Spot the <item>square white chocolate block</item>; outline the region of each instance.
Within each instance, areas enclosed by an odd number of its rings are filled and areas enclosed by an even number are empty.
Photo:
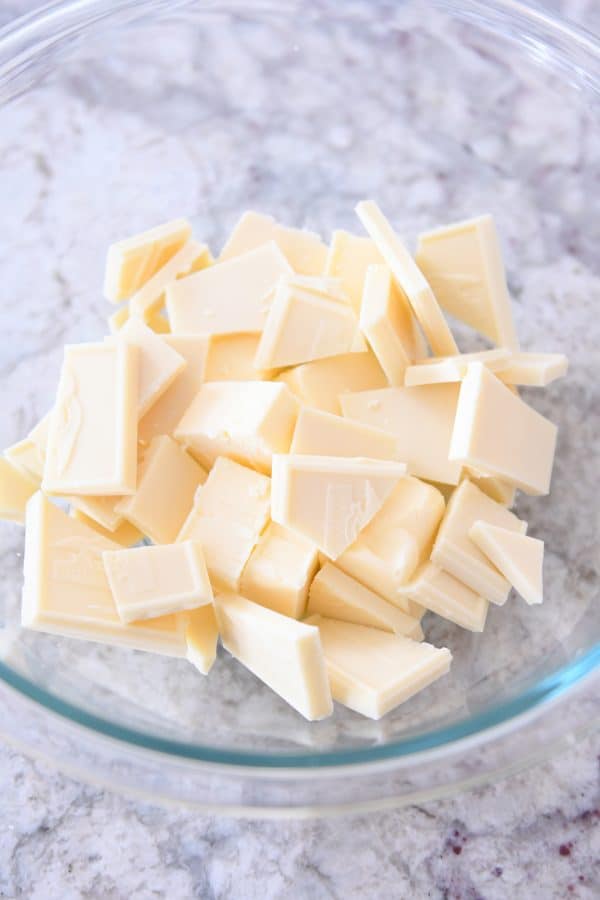
[[[102,552],[120,550],[119,546],[56,507],[40,492],[29,500],[27,509],[22,616],[22,626],[44,632],[112,644],[183,658],[187,651],[185,639],[186,614],[164,616],[143,623],[123,624],[119,618],[102,563]]]
[[[269,370],[259,370],[253,365],[260,339],[260,334],[228,334],[226,335],[213,335],[209,340],[209,345],[205,378],[206,382],[219,381],[245,381],[266,380],[270,378],[273,373]]]
[[[346,393],[379,389],[387,386],[387,380],[379,364],[371,351],[350,353],[319,360],[292,368],[280,374],[277,380],[284,382],[303,404],[335,414],[341,414],[340,396]]]
[[[213,605],[209,604],[188,612],[188,623],[185,634],[187,647],[187,658],[203,675],[207,675],[215,661],[219,634],[217,621]]]
[[[475,632],[482,632],[485,624],[489,603],[463,583],[431,562],[426,562],[416,573],[413,579],[399,589],[403,595],[440,616],[468,630]]]
[[[190,239],[168,262],[155,272],[153,276],[131,296],[128,307],[130,316],[140,318],[148,323],[164,307],[166,298],[165,293],[167,287],[177,279],[207,267],[213,261],[208,246]]]
[[[429,282],[441,306],[457,318],[465,322],[497,344],[515,350],[518,346],[500,245],[493,218],[489,214],[420,234],[416,258],[419,267]]]
[[[379,429],[310,407],[302,407],[298,416],[290,450],[292,454],[329,456],[362,457],[374,459],[400,459],[396,438]]]
[[[458,349],[448,325],[432,290],[413,258],[376,204],[371,201],[363,201],[357,205],[356,211],[362,223],[391,271],[397,287],[406,297],[435,355],[452,355],[458,353]]]
[[[0,519],[24,523],[26,506],[29,499],[39,488],[39,481],[31,477],[4,458],[0,456]]]
[[[71,506],[69,510],[69,516],[84,524],[89,528],[114,543],[127,548],[134,546],[144,539],[144,535],[135,526],[125,520],[112,531],[104,527],[77,508]]]
[[[543,603],[543,566],[544,542],[503,528],[491,525],[484,521],[476,521],[469,531],[469,537],[497,568],[529,605]]]
[[[138,418],[141,418],[167,389],[187,365],[186,360],[160,336],[155,333],[140,319],[131,317],[119,331],[117,339],[138,348],[138,395],[137,408]]]
[[[252,552],[243,572],[240,583],[240,593],[254,602],[296,619],[301,618],[305,611],[309,587],[318,567],[318,552],[316,547],[289,530],[275,523],[271,523]]]
[[[418,616],[422,610],[399,593],[399,588],[411,578],[419,565],[429,557],[434,538],[445,509],[444,499],[436,488],[413,477],[405,477],[400,480],[379,511],[354,542],[337,560],[338,566],[369,588],[410,615]]]
[[[197,542],[188,541],[169,545],[157,545],[103,552],[102,559],[119,617],[125,623],[153,618],[196,608],[212,602],[213,596],[201,545]]]
[[[369,718],[378,719],[428,686],[449,671],[452,658],[450,651],[444,648],[438,649],[427,643],[415,641],[402,635],[388,633],[376,628],[315,616],[307,621],[318,626],[333,697],[338,702]]]
[[[179,251],[188,240],[191,234],[191,226],[184,218],[168,222],[137,235],[113,244],[109,247],[106,264],[104,287],[104,295],[109,301],[116,302],[128,298],[143,285]]]
[[[312,721],[329,716],[332,711],[332,702],[325,662],[317,628],[294,620],[234,594],[219,594],[215,600],[215,609],[223,646],[248,669],[305,717]]]
[[[108,496],[133,493],[136,483],[137,461],[138,350],[135,346],[118,341],[114,343],[83,344],[66,346],[57,395],[50,423],[42,487],[45,492],[64,495],[75,494]]]
[[[565,355],[557,353],[534,353],[512,353],[499,368],[497,375],[504,383],[525,386],[544,387],[566,374],[568,369],[568,360]]]
[[[397,634],[402,634],[415,640],[422,640],[423,634],[419,619],[411,617],[398,608],[394,606],[331,563],[326,563],[317,574],[310,587],[307,611],[307,616],[318,614],[331,619],[369,626]]]
[[[350,419],[386,431],[397,439],[399,458],[406,463],[411,474],[434,481],[456,485],[461,478],[462,462],[447,459],[456,415],[460,386],[456,384],[434,384],[415,387],[396,387],[343,395],[340,399],[344,416]]]
[[[505,365],[510,357],[510,351],[501,348],[496,349],[443,357],[430,357],[419,360],[405,370],[404,386],[413,386],[440,383],[460,382],[466,374],[469,363],[474,362],[480,362],[488,367],[492,371],[498,371]]]
[[[168,436],[157,436],[143,451],[139,468],[137,488],[134,495],[121,498],[116,510],[137,527],[156,544],[168,544],[175,541],[192,507],[196,490],[206,479],[206,472],[178,443]]]
[[[205,466],[210,467],[218,456],[225,455],[266,473],[270,473],[272,453],[285,453],[289,450],[298,411],[298,403],[285,384],[270,382],[228,382],[204,383],[174,431],[176,439],[188,448]]]
[[[176,334],[218,334],[262,332],[270,304],[269,294],[282,274],[290,272],[290,266],[276,244],[272,241],[227,262],[221,262],[171,283],[166,290],[166,305],[172,332]]]
[[[163,394],[155,401],[140,421],[138,427],[138,440],[145,445],[158,435],[172,435],[179,421],[197,393],[204,381],[209,351],[209,338],[200,336],[166,335],[162,340],[188,363],[179,373]]]
[[[510,482],[529,494],[547,494],[549,490],[557,435],[557,427],[523,401],[481,363],[471,363],[461,386],[449,454],[450,459],[471,466],[487,474],[494,475]]]
[[[318,456],[274,455],[273,463],[271,518],[276,522],[296,532],[315,545],[331,559],[336,559],[349,546],[377,512],[405,472],[404,464],[391,461]]]
[[[219,262],[237,257],[270,241],[274,240],[294,271],[307,276],[319,275],[323,273],[327,256],[327,247],[317,234],[306,230],[286,227],[279,224],[270,216],[251,211],[244,213],[234,228],[219,257]]]
[[[360,328],[377,358],[391,385],[404,385],[405,370],[416,360],[426,355],[427,347],[406,296],[395,286],[390,270],[385,264],[368,266],[364,284],[362,302],[360,310]]]
[[[349,296],[355,312],[359,314],[362,300],[364,283],[367,270],[369,266],[383,263],[383,258],[372,240],[361,236],[357,236],[342,230],[337,230],[333,232],[325,268],[325,275],[339,278],[345,291]]]
[[[213,588],[238,590],[243,570],[269,519],[271,496],[271,483],[268,477],[226,458],[217,459],[204,485],[196,493],[193,506],[177,540],[197,540],[202,544]]]
[[[526,532],[527,524],[500,504],[489,497],[466,478],[455,490],[449,502],[432,550],[431,561],[461,581],[485,599],[498,605],[504,605],[511,587],[508,581],[479,549],[469,536],[469,531],[476,521],[480,520],[522,534]]]

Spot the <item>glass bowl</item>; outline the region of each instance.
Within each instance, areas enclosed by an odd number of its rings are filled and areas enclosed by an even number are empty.
[[[598,523],[600,220],[598,216],[600,49],[594,38],[510,0],[449,2],[176,3],[157,0],[83,1],[50,5],[0,32],[0,182],[4,213],[0,227],[2,346],[2,447],[22,437],[51,405],[64,343],[100,339],[111,309],[101,295],[105,249],[110,242],[175,216],[190,216],[197,234],[217,251],[241,211],[257,207],[289,224],[314,228],[327,238],[335,227],[361,232],[352,208],[362,197],[378,200],[403,235],[489,210],[495,215],[503,242],[522,347],[566,352],[572,360],[568,378],[543,391],[529,391],[528,399],[560,426],[552,492],[547,498],[518,498],[517,511],[547,544],[544,606],[530,609],[516,597],[491,611],[484,635],[473,635],[430,615],[424,622],[428,640],[452,648],[452,673],[377,723],[338,707],[330,720],[308,724],[232,659],[221,654],[208,679],[183,662],[19,630],[23,531],[17,526],[1,527],[0,727],[7,738],[81,776],[148,797],[237,812],[312,813],[413,802],[488,779],[532,761],[597,724],[597,668],[599,660]],[[456,328],[463,350],[474,348],[473,337]]]

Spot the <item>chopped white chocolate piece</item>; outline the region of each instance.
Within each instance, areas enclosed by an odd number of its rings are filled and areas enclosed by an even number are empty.
[[[281,275],[290,271],[290,267],[282,253],[274,242],[270,242],[228,262],[219,263],[173,282],[166,288],[166,304],[172,331],[176,334],[224,334],[245,332],[250,333],[262,332],[269,308],[269,294]]]
[[[222,251],[219,258],[219,263],[238,256],[274,240],[295,272],[309,276],[322,275],[327,257],[327,247],[316,233],[308,231],[279,225],[272,217],[249,210],[240,218]]]
[[[471,363],[461,385],[449,454],[451,459],[507,480],[529,494],[546,494],[549,490],[557,433],[556,426],[515,395],[492,373],[480,363]]]
[[[456,578],[431,562],[427,562],[417,572],[414,579],[399,589],[401,593],[436,614],[470,631],[482,632],[485,624],[489,603]]]
[[[128,522],[124,521],[116,527],[114,531],[107,529],[78,509],[72,506],[69,511],[69,515],[104,537],[113,542],[127,548],[139,543],[143,539],[144,535],[135,526]]]
[[[218,456],[225,455],[266,473],[270,473],[272,453],[286,453],[290,446],[299,405],[285,384],[270,382],[240,382],[228,381],[207,383],[202,386],[175,429],[175,437],[188,448],[204,464],[210,467]]]
[[[498,345],[515,350],[518,346],[499,240],[492,216],[488,214],[431,231],[419,235],[416,259],[419,267],[429,282],[441,306],[459,319],[470,325]]]
[[[120,619],[126,623],[153,618],[196,608],[212,602],[213,596],[202,549],[198,542],[187,541],[175,544],[158,546],[147,546],[131,549],[104,551],[102,555],[104,567]]]
[[[386,265],[374,265],[368,267],[364,283],[363,296],[360,311],[360,326],[391,385],[403,385],[406,368],[426,354],[426,346],[409,303],[405,296],[395,285],[390,271]]]
[[[274,374],[269,370],[259,370],[253,365],[260,339],[260,334],[228,334],[226,335],[214,335],[210,338],[205,378],[206,382],[221,381],[246,381],[267,380]]]
[[[358,216],[389,267],[398,288],[406,297],[435,355],[452,355],[459,352],[451,332],[432,290],[414,260],[377,205],[370,201],[363,201],[355,208]]]
[[[501,505],[490,498],[466,478],[455,490],[449,502],[431,554],[432,561],[486,599],[498,605],[504,605],[511,585],[469,537],[470,529],[476,521],[481,520],[520,534],[525,534],[527,524]]]
[[[333,232],[325,268],[325,275],[340,278],[344,289],[350,298],[353,307],[356,313],[360,312],[365,278],[368,267],[382,263],[383,259],[378,249],[370,238],[354,235],[342,230],[337,230]]]
[[[49,633],[119,645],[183,658],[187,651],[185,639],[186,614],[165,616],[141,623],[123,624],[118,615],[102,563],[102,552],[120,550],[119,546],[56,507],[40,492],[29,500],[27,509],[22,616],[22,626]]]
[[[242,595],[253,601],[283,614],[297,619],[303,616],[306,605],[309,587],[318,567],[318,553],[316,547],[292,532],[275,523],[271,523],[252,552],[243,572],[240,584],[240,591]]]
[[[123,497],[115,509],[137,527],[156,544],[166,544],[174,542],[192,507],[196,490],[206,479],[206,472],[181,446],[168,436],[158,436],[144,449],[139,467],[137,489],[132,496]]]
[[[544,542],[503,528],[491,525],[484,521],[476,521],[469,530],[469,537],[505,577],[529,605],[540,604],[543,600],[543,564]]]
[[[439,383],[460,382],[466,374],[469,363],[474,362],[480,362],[484,364],[492,371],[496,371],[504,367],[510,356],[510,351],[501,348],[491,350],[460,354],[453,356],[430,358],[419,360],[413,365],[406,369],[404,382],[405,386],[412,386]]]
[[[4,452],[4,456],[21,471],[39,483],[43,476],[51,413],[49,412],[35,425],[26,438],[7,448]]]
[[[502,505],[510,509],[514,503],[517,488],[512,484],[497,477],[483,474],[473,469],[466,467],[464,474],[478,487],[486,494]]]
[[[335,559],[350,545],[379,509],[405,471],[404,464],[390,461],[318,456],[273,455],[272,506],[271,513],[273,520],[295,531],[314,544],[330,558]]]
[[[392,634],[375,628],[314,616],[308,621],[318,626],[333,697],[338,702],[372,719],[377,719],[425,688],[449,671],[452,658],[449,649],[438,649],[427,643],[415,641],[402,635]]]
[[[39,488],[39,481],[34,479],[4,458],[0,456],[0,519],[24,523],[26,506],[29,499]]]
[[[335,299],[348,305],[350,304],[350,299],[344,288],[341,279],[332,277],[299,275],[294,273],[281,276],[279,283],[291,287],[331,299]]]
[[[129,238],[113,244],[109,248],[107,256],[104,287],[104,295],[109,301],[116,302],[129,297],[144,284],[176,254],[190,238],[191,226],[184,218],[171,221]]]
[[[138,351],[138,417],[142,417],[174,381],[186,366],[186,360],[162,338],[152,331],[141,319],[130,318],[119,332],[118,339],[136,347]]]
[[[149,323],[151,318],[157,314],[165,305],[165,290],[172,282],[193,272],[199,271],[211,264],[212,258],[208,246],[194,240],[190,240],[138,290],[133,295],[130,299],[128,308],[130,316],[141,318]]]
[[[379,364],[371,351],[350,353],[319,360],[292,368],[278,376],[278,380],[287,384],[295,395],[306,405],[339,415],[341,413],[340,396],[345,393],[378,389],[387,386],[387,380]]]
[[[497,374],[498,378],[508,384],[528,386],[544,387],[566,374],[568,367],[568,361],[566,355],[555,353],[513,353],[500,368]]]
[[[290,449],[291,454],[354,457],[364,457],[372,459],[400,459],[397,442],[393,436],[376,428],[346,419],[340,416],[309,407],[302,407],[299,413]]]
[[[116,507],[122,498],[118,496],[101,497],[89,496],[80,496],[74,495],[67,498],[72,507],[76,509],[95,522],[111,532],[117,529],[123,523],[123,515],[117,512]]]
[[[204,675],[208,674],[216,658],[217,647],[219,632],[213,604],[209,604],[198,608],[188,613],[189,619],[185,634],[187,647],[187,659]]]
[[[294,620],[234,594],[219,594],[215,600],[215,609],[223,646],[248,669],[309,720],[322,719],[332,713],[332,702],[325,662],[317,628]]]
[[[345,417],[383,430],[396,437],[399,457],[406,463],[411,474],[434,481],[452,484],[457,484],[461,477],[462,463],[447,459],[454,425],[459,394],[459,384],[434,384],[415,387],[400,387],[346,394],[340,400]]]
[[[333,619],[378,628],[382,630],[404,635],[418,641],[422,640],[423,634],[419,620],[410,616],[391,604],[331,563],[326,563],[313,580],[310,588],[307,611],[308,616],[317,614]]]
[[[134,492],[136,482],[137,454],[138,349],[130,344],[118,341],[113,343],[82,344],[66,346],[57,395],[50,423],[42,486],[44,492],[60,494],[118,495]]]

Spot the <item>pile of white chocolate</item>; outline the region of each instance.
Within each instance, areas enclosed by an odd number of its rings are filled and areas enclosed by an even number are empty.
[[[269,217],[248,211],[239,221],[217,260],[192,236],[189,222],[179,219],[109,247],[104,294],[120,306],[110,320],[111,334],[101,342],[66,346],[54,408],[29,434],[0,457],[0,516],[26,525],[22,623],[31,629],[183,657],[208,674],[220,639],[224,648],[309,720],[332,714],[332,699],[376,719],[450,670],[451,652],[424,642],[420,621],[426,609],[470,631],[483,631],[489,603],[504,604],[512,585],[528,603],[541,603],[543,542],[525,535],[527,524],[510,511],[517,489],[536,496],[549,492],[557,428],[520,398],[517,385],[545,386],[568,369],[563,355],[519,352],[495,223],[487,215],[422,234],[414,260],[375,203],[362,201],[356,210],[368,236],[335,231],[329,247],[312,232],[281,226]],[[443,310],[477,330],[495,346],[490,350],[460,355]]]

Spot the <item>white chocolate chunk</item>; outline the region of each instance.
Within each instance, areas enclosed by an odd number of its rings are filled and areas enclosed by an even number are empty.
[[[110,532],[114,531],[123,523],[123,516],[116,509],[122,498],[118,496],[101,497],[89,496],[80,496],[74,495],[67,498],[73,508],[84,514],[88,518],[92,520],[106,529]]]
[[[490,498],[466,478],[455,490],[449,502],[431,554],[432,561],[486,599],[498,605],[504,605],[511,587],[508,581],[479,549],[469,536],[470,529],[476,521],[481,520],[520,534],[525,534],[527,524],[501,505]]]
[[[240,584],[240,593],[252,601],[298,620],[303,616],[306,605],[309,587],[318,567],[318,553],[316,547],[290,531],[275,523],[271,523],[252,552],[243,572]]]
[[[407,636],[415,640],[422,640],[423,634],[419,620],[410,616],[391,604],[331,563],[326,563],[313,580],[310,588],[307,611],[308,617],[317,614],[333,619],[364,625]]]
[[[339,415],[341,413],[340,396],[346,393],[378,389],[387,386],[387,380],[379,364],[371,351],[350,353],[319,360],[301,365],[287,371],[278,376],[278,380],[286,383],[295,395],[306,405]]]
[[[378,429],[310,407],[302,407],[299,413],[290,449],[291,454],[330,456],[363,457],[374,459],[400,459],[396,438]]]
[[[384,265],[374,265],[368,267],[364,283],[363,296],[360,311],[360,327],[388,379],[390,385],[403,385],[406,368],[426,354],[426,346],[409,303],[404,294],[395,287],[390,270]]]
[[[208,674],[216,658],[217,647],[219,632],[214,607],[210,604],[198,608],[188,613],[189,619],[185,635],[187,647],[187,658],[203,675]]]
[[[449,458],[511,482],[529,494],[547,494],[549,490],[557,433],[557,427],[513,393],[492,373],[479,363],[471,363],[461,385],[451,443],[449,449]]]
[[[115,509],[137,527],[156,544],[168,544],[174,542],[192,507],[196,490],[206,479],[206,473],[181,446],[168,436],[158,436],[144,449],[140,463],[136,493],[131,496],[123,497]]]
[[[496,375],[505,383],[526,386],[544,387],[566,374],[568,369],[568,358],[562,354],[554,353],[513,353],[500,368]]]
[[[189,610],[212,602],[213,595],[201,546],[196,542],[189,541],[175,544],[146,546],[132,549],[104,551],[101,557],[120,620],[126,623]]]
[[[462,463],[448,459],[459,394],[459,384],[433,384],[415,387],[398,387],[343,395],[340,400],[345,417],[385,431],[397,438],[399,457],[406,463],[411,474],[434,481],[452,484],[457,484],[460,479]]]
[[[119,545],[102,537],[96,532],[53,505],[41,492],[29,500],[27,509],[22,616],[22,626],[45,632],[112,644],[179,657],[185,656],[187,651],[185,640],[186,614],[165,616],[141,623],[123,624],[118,615],[102,563],[102,552],[120,550]]]
[[[0,519],[4,519],[24,523],[26,506],[29,499],[39,488],[39,482],[20,470],[5,458],[0,457]]]
[[[207,383],[202,386],[175,429],[175,437],[182,443],[204,464],[209,468],[218,456],[225,455],[266,473],[270,473],[272,453],[286,453],[291,443],[298,407],[296,399],[284,384],[268,382],[228,382]]]
[[[335,559],[350,545],[379,509],[405,471],[404,464],[390,461],[317,456],[273,455],[272,504],[271,513],[273,520],[295,531],[314,544],[330,558]]]
[[[127,548],[139,543],[143,539],[144,535],[135,526],[125,520],[112,531],[105,528],[93,519],[80,510],[72,506],[69,510],[69,515],[86,526],[114,543]]]
[[[325,274],[340,279],[356,313],[360,312],[365,278],[368,267],[382,263],[383,259],[378,249],[370,238],[356,236],[343,230],[337,230],[333,232],[325,268]]]
[[[127,342],[66,345],[57,395],[50,423],[42,487],[45,492],[58,494],[119,495],[135,491],[137,459],[138,349]]]
[[[270,379],[273,373],[269,370],[259,370],[253,365],[260,339],[260,334],[228,334],[226,335],[213,335],[209,340],[209,346],[205,378],[206,382],[221,381],[245,381],[266,380]]]
[[[497,477],[482,474],[473,469],[466,467],[464,475],[470,479],[477,487],[490,497],[509,509],[513,506],[517,489],[514,485]]]
[[[480,521],[476,521],[469,530],[469,537],[500,571],[529,605],[538,604],[543,602],[543,565],[544,545],[543,541]]]
[[[370,201],[363,201],[355,208],[358,216],[389,267],[398,288],[406,297],[435,355],[452,355],[459,352],[451,332],[432,290],[416,263],[377,205]]]
[[[332,713],[332,702],[325,662],[317,628],[294,620],[234,594],[219,594],[215,600],[215,609],[223,646],[247,668],[310,721],[324,718]]]
[[[401,593],[436,614],[470,631],[482,632],[485,624],[489,603],[456,578],[431,562],[427,562],[417,572],[413,580],[400,588]]]
[[[429,358],[421,360],[406,369],[404,382],[405,386],[412,386],[439,383],[460,382],[466,374],[469,363],[474,362],[480,362],[484,364],[492,371],[496,371],[505,366],[511,352],[502,348],[497,349],[444,357]]]
[[[35,425],[26,438],[6,449],[4,454],[11,463],[35,480],[42,481],[51,416],[50,411]]]
[[[129,238],[113,244],[109,248],[107,256],[104,287],[104,295],[109,301],[116,302],[129,297],[144,284],[176,254],[190,238],[191,226],[184,218],[171,221]]]
[[[128,307],[131,317],[138,317],[149,323],[152,319],[156,322],[156,313],[165,306],[165,289],[177,279],[207,267],[213,261],[208,246],[194,240],[190,240],[138,290],[130,298]]]
[[[186,360],[162,338],[153,332],[141,319],[130,318],[119,332],[118,339],[136,347],[138,351],[138,416],[140,419],[168,388],[186,366]]]
[[[449,312],[486,336],[500,346],[515,350],[518,346],[500,245],[493,218],[489,214],[420,234],[416,258],[419,267],[431,285],[440,305]]]
[[[226,262],[219,263],[171,283],[166,290],[166,305],[173,334],[224,334],[244,332],[251,333],[262,332],[269,308],[269,294],[281,275],[290,272],[290,267],[282,253],[273,241]]]
[[[336,701],[372,719],[378,719],[425,688],[449,671],[452,658],[449,649],[438,649],[427,643],[415,641],[402,635],[392,634],[375,628],[314,616],[308,621],[318,626],[333,697]]]
[[[316,233],[308,231],[279,225],[272,217],[251,211],[247,211],[240,218],[222,251],[219,258],[219,263],[236,257],[274,240],[294,271],[302,275],[317,276],[323,273],[327,255],[327,247]]]
[[[281,276],[279,283],[291,287],[331,299],[335,299],[348,305],[350,304],[350,299],[345,290],[340,278],[320,276],[310,276],[300,275],[294,274]]]

